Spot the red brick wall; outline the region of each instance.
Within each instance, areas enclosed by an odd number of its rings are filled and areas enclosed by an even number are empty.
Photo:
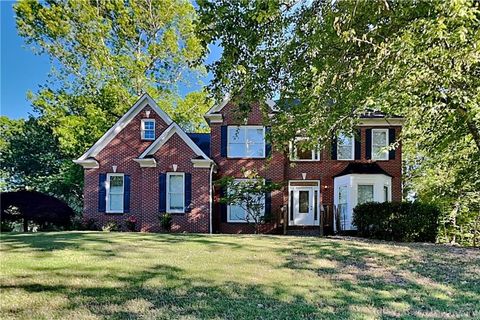
[[[321,200],[323,204],[333,205],[334,190],[333,185],[333,177],[342,171],[350,161],[331,160],[330,149],[329,147],[321,151],[320,161],[298,162],[291,162],[286,155],[277,151],[273,148],[271,159],[229,159],[221,156],[221,125],[230,125],[244,124],[235,117],[235,104],[229,103],[222,109],[223,123],[211,123],[211,144],[212,156],[219,168],[216,179],[226,176],[232,176],[241,178],[241,171],[243,167],[256,170],[264,177],[278,183],[284,183],[283,189],[272,194],[272,212],[276,217],[274,222],[264,227],[266,232],[274,232],[279,225],[281,218],[281,205],[288,205],[288,180],[302,180],[302,173],[306,173],[306,180],[321,180]],[[380,167],[392,176],[392,200],[397,201],[402,200],[401,177],[402,166],[401,153],[401,144],[396,150],[395,160],[377,161]],[[220,206],[216,204],[214,214],[214,231],[224,233],[249,233],[253,232],[253,227],[242,223],[221,223]],[[247,120],[246,125],[262,125],[264,118],[259,106],[254,104]],[[365,139],[366,135],[365,130],[372,127],[361,126],[361,158],[360,162],[369,162],[366,157]],[[401,131],[401,127],[395,127],[397,138]],[[220,194],[216,191],[216,203]]]
[[[191,159],[197,156],[177,134],[169,139],[165,145],[160,148],[154,156],[157,162],[157,168],[140,168],[139,164],[133,160],[139,156],[153,141],[141,141],[140,130],[141,119],[145,118],[145,110],[151,110],[150,117],[156,119],[156,138],[166,129],[167,125],[148,105],[97,155],[96,159],[100,165],[98,169],[85,169],[84,206],[84,219],[94,219],[100,227],[110,221],[114,221],[124,227],[125,219],[131,215],[137,216],[137,230],[148,231],[160,231],[158,206],[159,200],[159,176],[161,172],[173,171],[172,164],[178,164],[177,172],[190,172],[192,176],[192,209],[190,213],[173,215],[172,231],[181,232],[209,232],[209,168],[194,168]],[[98,212],[99,173],[113,173],[112,166],[117,166],[117,171],[131,176],[130,214],[114,215]]]
[[[192,176],[192,209],[190,213],[173,215],[173,232],[209,232],[209,168],[194,168],[190,160],[196,157],[194,153],[178,135],[174,135],[154,156],[157,162],[157,168],[142,168],[134,161],[152,142],[140,140],[140,124],[146,110],[151,110],[150,117],[156,119],[156,138],[164,131],[167,125],[148,105],[95,157],[101,166],[97,169],[85,169],[84,214],[86,219],[94,218],[100,227],[110,221],[115,221],[124,226],[125,218],[132,214],[137,217],[137,230],[148,231],[161,231],[158,216],[158,179],[160,173],[173,171],[172,165],[177,164],[179,172],[190,172]],[[272,193],[272,204],[273,221],[262,226],[262,232],[275,232],[280,225],[282,206],[288,204],[288,180],[302,180],[302,173],[306,173],[306,180],[321,180],[321,203],[333,205],[333,177],[345,168],[350,161],[331,160],[329,148],[322,150],[320,161],[302,162],[290,162],[287,156],[273,148],[271,159],[230,159],[221,157],[221,125],[244,124],[235,117],[235,105],[228,103],[222,111],[224,118],[223,123],[211,123],[211,145],[212,159],[216,162],[218,170],[214,179],[224,176],[233,176],[242,179],[241,168],[256,169],[262,176],[275,182],[284,184],[283,189]],[[98,194],[99,174],[112,172],[113,165],[117,166],[117,172],[131,175],[130,214],[112,215],[98,212]],[[401,145],[396,150],[396,160],[376,161],[381,167],[392,176],[392,200],[402,200],[401,181],[402,162],[401,157]],[[216,189],[213,217],[214,232],[233,233],[253,233],[253,226],[242,223],[222,223],[218,203],[219,193]],[[264,117],[258,105],[254,105],[246,121],[250,125],[262,125]],[[361,127],[361,141],[362,145],[361,162],[369,162],[365,158],[365,130],[370,127]],[[395,127],[397,136],[401,133],[401,127]]]

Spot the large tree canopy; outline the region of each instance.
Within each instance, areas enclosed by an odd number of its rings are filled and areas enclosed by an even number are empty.
[[[185,0],[173,0],[157,1],[143,0],[129,1],[113,0],[101,1],[49,0],[41,2],[22,0],[15,5],[18,32],[32,47],[35,52],[48,54],[52,60],[53,71],[49,80],[36,94],[30,96],[36,109],[58,137],[62,148],[76,156],[84,151],[125,112],[142,92],[147,92],[158,101],[162,108],[173,116],[179,115],[175,106],[190,103],[189,113],[196,115],[206,111],[205,94],[196,94],[196,100],[189,97],[185,100],[180,96],[179,87],[194,82],[203,71],[201,67],[191,67],[204,53],[195,32],[196,13],[191,3]],[[180,113],[180,125],[188,125],[196,130],[204,127],[203,119],[195,115],[186,122]]]
[[[373,109],[389,114],[403,115],[406,119],[402,136],[409,188],[419,196],[434,201],[446,201],[456,208],[465,206],[473,219],[477,215],[480,196],[480,2],[467,0],[401,1],[380,0],[374,1],[236,1],[230,0],[216,1],[198,0],[201,23],[199,33],[205,43],[218,42],[224,49],[222,58],[210,67],[215,77],[210,89],[218,96],[228,93],[252,100],[280,97],[282,102],[300,98],[296,103],[279,103],[281,111],[273,120],[275,124],[272,128],[273,138],[280,141],[290,140],[300,131],[311,139],[312,145],[319,139],[326,143],[332,135],[342,130],[350,130],[358,120],[358,115]]]

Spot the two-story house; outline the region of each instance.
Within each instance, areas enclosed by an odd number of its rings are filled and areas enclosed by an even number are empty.
[[[290,153],[281,152],[272,147],[266,138],[269,128],[264,125],[264,116],[258,104],[253,104],[246,120],[238,121],[235,105],[227,99],[211,108],[205,116],[210,128],[210,134],[186,133],[162,111],[151,97],[145,93],[123,117],[94,144],[90,149],[74,163],[84,166],[84,218],[95,220],[99,226],[115,220],[122,226],[128,217],[134,215],[137,221],[136,229],[143,231],[161,231],[158,215],[168,212],[173,216],[173,231],[180,232],[219,233],[253,233],[253,226],[245,222],[245,213],[240,206],[231,206],[220,204],[219,200],[223,191],[214,186],[215,179],[227,176],[243,179],[242,168],[255,170],[267,180],[283,184],[283,188],[265,196],[265,212],[270,218],[262,227],[262,232],[279,232],[285,223],[289,228],[318,226],[327,208],[335,208],[339,218],[338,226],[343,230],[352,230],[352,210],[357,204],[372,201],[401,201],[401,145],[390,151],[386,149],[400,134],[403,118],[385,118],[382,114],[373,113],[363,116],[355,135],[342,135],[336,138],[328,148],[309,150],[297,147],[303,142],[301,137],[292,143]],[[275,110],[273,101],[268,103],[273,114]],[[332,220],[329,225],[335,228]]]

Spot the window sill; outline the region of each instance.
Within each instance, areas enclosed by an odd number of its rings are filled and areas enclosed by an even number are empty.
[[[227,156],[227,159],[236,160],[247,160],[258,159],[256,160],[266,159],[266,157],[265,156],[261,157],[233,157]]]
[[[309,160],[305,159],[290,159],[290,162],[319,162],[322,160],[318,159],[307,159]]]
[[[105,212],[105,215],[122,215],[126,213],[123,212]]]

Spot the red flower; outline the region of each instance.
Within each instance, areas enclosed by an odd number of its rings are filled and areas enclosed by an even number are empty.
[[[138,222],[137,221],[136,217],[134,216],[130,216],[127,218],[127,222],[134,223]]]

